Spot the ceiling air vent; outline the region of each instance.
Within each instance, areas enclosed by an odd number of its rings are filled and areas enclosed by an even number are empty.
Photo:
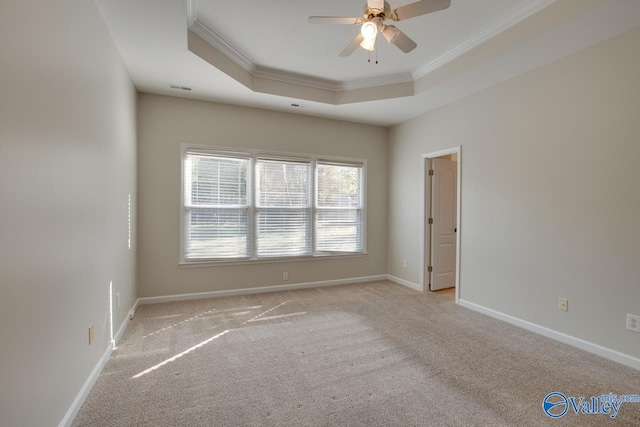
[[[173,85],[173,84],[169,86],[172,89],[186,91],[190,91],[193,90],[189,87],[182,86],[178,85]]]

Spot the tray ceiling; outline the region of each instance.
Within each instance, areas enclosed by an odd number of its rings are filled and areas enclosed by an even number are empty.
[[[367,62],[369,53],[359,48],[352,56],[344,58],[337,55],[357,33],[359,27],[348,25],[315,25],[307,23],[307,17],[314,15],[361,16],[365,2],[360,0],[292,1],[134,0],[96,0],[136,86],[141,91],[389,126],[398,123],[640,25],[640,3],[636,0],[452,0],[451,8],[396,23],[398,27],[418,43],[418,48],[406,55],[379,38],[377,53],[379,64]],[[394,9],[414,0],[390,1]]]

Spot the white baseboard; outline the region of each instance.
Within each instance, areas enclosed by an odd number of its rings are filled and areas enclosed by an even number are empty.
[[[114,337],[114,342],[109,344],[102,356],[87,379],[65,415],[59,425],[59,427],[68,427],[70,426],[85,400],[89,392],[95,383],[107,362],[115,346],[119,341],[130,320],[129,316],[127,316],[118,330]]]
[[[132,308],[130,309],[129,314],[129,320],[133,319],[133,318],[138,307],[141,299],[137,298]]]
[[[203,292],[199,293],[182,294],[165,296],[139,298],[136,303],[136,307],[139,305],[199,299],[250,294],[291,290],[309,288],[369,282],[387,280],[388,275],[379,275],[375,276],[371,276],[323,281],[312,282],[293,284],[256,287],[230,290]]]
[[[423,292],[424,291],[424,287],[422,285],[411,282],[391,275],[386,275],[387,280],[388,280],[396,283],[413,289],[419,291]]]
[[[89,392],[95,383],[102,370],[106,364],[112,352],[113,348],[112,344],[110,342],[103,355],[96,365],[65,415],[58,427],[70,427],[74,419],[85,400]]]
[[[523,328],[547,337],[581,349],[627,366],[640,370],[640,359],[612,349],[578,338],[514,317],[465,300],[460,299],[458,305]]]
[[[120,339],[130,320],[130,316],[128,315],[127,315],[122,323],[120,327],[115,334],[113,340],[114,338],[114,344],[117,345],[117,344],[120,340]]]

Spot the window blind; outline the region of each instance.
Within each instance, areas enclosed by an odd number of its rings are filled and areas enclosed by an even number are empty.
[[[182,260],[188,262],[238,260],[252,260],[364,252],[364,167],[362,163],[333,161],[274,154],[263,155],[235,152],[225,149],[209,149],[205,147],[186,147],[183,156]]]
[[[298,256],[311,254],[310,215],[311,206],[310,199],[310,180],[311,164],[307,162],[300,162],[264,159],[257,159],[256,164],[256,253],[258,257]]]
[[[249,222],[249,207],[248,177],[250,166],[250,159],[208,155],[203,153],[187,151],[185,159],[184,175],[185,237],[185,257],[189,259],[242,258],[250,256]]]
[[[363,248],[363,194],[362,190],[363,166],[322,162],[318,162],[316,170],[316,252],[361,252]]]

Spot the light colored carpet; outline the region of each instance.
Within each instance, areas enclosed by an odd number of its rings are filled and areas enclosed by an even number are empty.
[[[351,426],[424,425],[453,426],[628,425],[640,426],[640,403],[623,403],[615,421],[605,415],[586,415],[570,413],[555,421],[547,417],[542,410],[542,399],[555,390],[574,397],[640,393],[640,372],[455,305],[445,296],[418,292],[386,281],[341,286],[141,306],[74,421],[73,426],[247,426],[270,425]]]

